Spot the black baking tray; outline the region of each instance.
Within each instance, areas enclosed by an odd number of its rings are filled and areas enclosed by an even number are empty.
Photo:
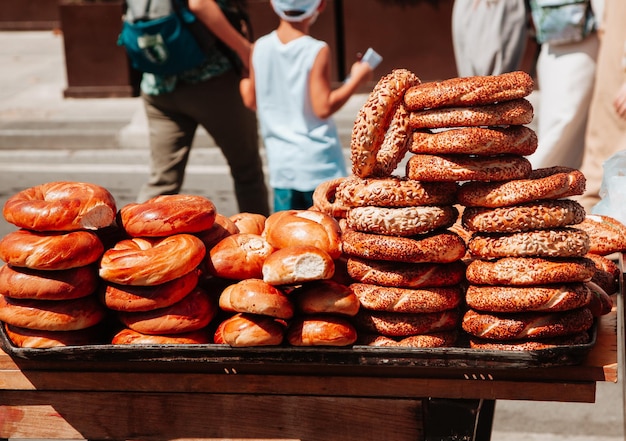
[[[417,368],[421,367],[464,368],[525,368],[576,365],[582,363],[596,342],[598,321],[594,321],[590,334],[590,341],[585,344],[562,346],[538,350],[516,351],[472,349],[462,341],[456,347],[438,348],[416,348],[376,347],[355,345],[348,347],[298,347],[288,346],[233,348],[227,345],[213,344],[166,345],[119,345],[105,344],[55,347],[42,349],[17,347],[8,338],[4,326],[0,326],[0,344],[6,353],[17,359],[48,361],[80,361],[104,363],[112,362],[196,362],[214,364],[216,368],[233,369],[245,365],[248,369],[252,366],[298,367],[300,373],[319,373],[319,367],[374,367]]]

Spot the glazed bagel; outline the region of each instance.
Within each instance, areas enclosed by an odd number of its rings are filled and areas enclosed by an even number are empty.
[[[461,322],[462,329],[470,335],[484,339],[493,340],[543,339],[577,334],[589,330],[593,324],[594,319],[589,309],[584,307],[578,309],[560,312],[527,312],[515,314],[504,314],[480,313],[470,309],[464,315]]]
[[[409,120],[409,114],[402,102],[397,107],[379,150],[376,154],[376,161],[372,175],[379,177],[388,177],[393,173],[408,151],[408,146],[411,140],[411,131],[408,126]]]
[[[230,236],[241,232],[237,225],[229,218],[217,212],[213,225],[209,229],[196,233],[195,235],[202,240],[205,246],[206,250],[210,250],[219,242],[223,239]]]
[[[457,308],[461,303],[463,298],[460,286],[442,287],[426,287],[418,289],[387,287],[377,285],[360,283],[354,283],[349,286],[360,302],[360,306],[368,310],[407,313],[424,313],[437,312]]]
[[[181,300],[169,306],[153,310],[139,312],[135,311],[116,311],[117,318],[127,327],[142,334],[155,335],[163,335],[185,333],[199,330],[206,327],[211,322],[218,312],[217,302],[204,290],[200,287],[196,287]]]
[[[449,263],[460,259],[466,254],[466,244],[458,234],[448,231],[410,237],[401,237],[364,233],[348,229],[343,232],[343,247],[344,253],[350,256],[374,260],[417,263],[429,262],[436,263]]]
[[[314,191],[313,196],[314,209],[338,219],[345,218],[349,207],[345,205],[336,198],[336,192],[339,185],[344,182],[347,178],[342,177],[326,181],[318,185]]]
[[[436,155],[416,154],[410,157],[406,165],[406,174],[409,179],[424,181],[506,181],[525,178],[531,173],[532,166],[526,157],[515,155],[483,156],[453,155]]]
[[[591,300],[591,293],[584,283],[572,283],[568,284],[542,285],[521,287],[507,286],[469,285],[466,291],[466,304],[475,310],[502,313],[512,313],[532,311],[562,311],[580,308],[588,305]]]
[[[458,199],[461,204],[467,207],[484,207],[493,208],[516,205],[546,199],[560,199],[582,194],[585,190],[586,180],[583,174],[578,170],[560,166],[546,168],[534,169],[526,178],[502,182],[468,182],[461,185],[458,194]]]
[[[7,337],[15,346],[23,348],[37,348],[41,349],[46,348],[72,346],[80,346],[96,344],[100,344],[104,342],[102,330],[100,326],[94,326],[89,328],[69,331],[48,331],[31,329],[4,324]]]
[[[377,161],[377,154],[380,149],[392,118],[398,105],[402,102],[405,91],[411,87],[420,83],[420,79],[411,72],[405,69],[396,69],[379,80],[358,113],[352,130],[350,146],[352,169],[354,175],[362,178],[371,176],[374,171]]]
[[[438,263],[410,263],[377,261],[352,257],[347,260],[347,270],[352,279],[359,282],[383,286],[413,288],[436,287],[457,285],[464,280],[466,268],[464,262],[458,261],[446,264]]]
[[[350,287],[332,280],[320,280],[304,284],[294,289],[290,295],[299,313],[308,315],[319,314],[335,314],[345,316],[355,316],[361,306],[358,298]]]
[[[581,345],[589,343],[591,339],[588,332],[582,332],[577,334],[557,337],[533,340],[498,341],[474,338],[470,337],[470,348],[495,351],[505,350],[512,351],[533,351],[548,350],[560,347]]]
[[[227,344],[232,347],[245,347],[276,346],[281,344],[284,340],[285,328],[284,324],[272,317],[254,314],[238,313],[226,319],[219,324],[214,334],[213,340],[217,344]]]
[[[362,308],[353,320],[358,331],[371,334],[377,334],[389,337],[406,337],[406,336],[427,334],[437,332],[454,330],[458,326],[461,316],[458,310],[449,310],[437,312],[416,314],[389,312],[373,311]]]
[[[626,251],[626,226],[617,220],[609,216],[603,215],[588,214],[582,222],[575,227],[585,231],[589,234],[590,240],[590,253],[606,256],[615,252]]]
[[[255,213],[246,212],[242,212],[231,216],[229,218],[237,227],[240,233],[258,234],[259,236],[262,232],[265,226],[266,216],[261,214]]]
[[[456,330],[451,331],[435,332],[427,334],[418,335],[414,335],[402,338],[393,338],[381,335],[371,334],[363,335],[359,335],[357,342],[358,345],[381,347],[396,347],[419,348],[451,347],[455,345],[458,337]]]
[[[592,260],[585,258],[568,258],[564,259],[552,258],[517,257],[505,257],[494,261],[474,260],[467,266],[466,275],[468,281],[473,284],[527,286],[533,285],[550,284],[590,281],[596,271]]]
[[[124,328],[115,334],[110,342],[114,345],[158,345],[201,344],[208,344],[212,343],[209,332],[205,329],[201,329],[184,333],[165,335],[150,335],[141,333],[128,328]]]
[[[213,203],[205,197],[194,195],[186,195],[177,194],[173,195],[160,195],[141,203],[131,203],[121,208],[118,216],[120,225],[131,237],[163,237],[183,233],[195,233],[207,230],[213,225],[216,215],[216,209]]]
[[[6,263],[16,267],[22,267],[41,270],[63,270],[90,265],[98,260],[104,252],[104,247],[100,239],[94,232],[88,231],[54,232],[39,232],[21,229],[9,233],[0,240],[0,259]]]
[[[8,222],[25,229],[37,231],[56,231],[93,230],[109,226],[114,222],[117,211],[115,200],[111,193],[103,187],[91,183],[64,181],[59,181],[44,184],[25,189],[10,197],[5,203],[3,210],[4,217]]]
[[[262,270],[264,262],[276,249],[271,245],[260,235],[248,233],[240,233],[231,235],[218,242],[209,252],[207,263],[208,270],[213,276],[235,280],[240,280],[250,278],[262,278]]]
[[[411,236],[431,232],[437,229],[449,227],[456,222],[459,215],[457,207],[450,206],[423,206],[390,208],[373,206],[355,207],[350,209],[346,217],[347,228],[362,232],[393,236]]]
[[[470,231],[479,232],[504,233],[519,232],[542,229],[558,228],[581,223],[585,217],[585,209],[578,202],[567,199],[543,200],[510,206],[494,208],[476,207],[466,207],[463,212],[461,218],[462,225]]]
[[[0,268],[0,294],[13,298],[26,299],[53,300],[67,300],[86,296],[95,292],[99,284],[99,280],[96,267],[91,265],[64,270],[37,270],[17,267],[6,264]]]
[[[236,313],[248,313],[268,316],[283,319],[289,319],[293,317],[295,308],[291,299],[284,294],[281,290],[259,279],[246,279],[231,285],[230,285],[223,290],[219,298],[219,307],[224,311]]]
[[[524,98],[500,103],[479,106],[440,108],[428,110],[410,111],[409,124],[410,129],[436,129],[458,127],[525,125],[531,123],[534,115],[534,110],[532,104]]]
[[[353,324],[348,319],[329,315],[317,315],[313,316],[300,316],[295,318],[289,324],[286,334],[287,341],[293,346],[332,346],[336,347],[349,346],[355,343],[357,339],[357,332]]]
[[[107,312],[105,308],[94,295],[68,300],[50,300],[16,299],[0,295],[0,321],[15,326],[30,329],[46,331],[68,331],[84,329],[98,324],[104,320]]]
[[[309,210],[285,210],[274,213],[267,218],[262,236],[276,249],[297,245],[315,246],[325,251],[334,259],[338,258],[341,254],[341,229],[337,220],[331,216],[321,212]]]
[[[101,287],[101,297],[105,305],[110,309],[116,311],[129,311],[133,312],[146,311],[167,307],[181,300],[185,297],[197,286],[199,278],[199,271],[193,270],[180,277],[165,283],[159,285],[147,286],[141,286],[123,285],[104,282]]]
[[[488,155],[509,154],[527,156],[535,152],[538,145],[538,139],[535,131],[525,126],[510,126],[506,127],[467,127],[443,130],[432,133],[428,130],[418,130],[413,132],[411,142],[408,148],[410,152],[418,154],[457,154]]]
[[[405,207],[427,205],[449,205],[455,203],[456,197],[457,184],[453,182],[440,182],[436,183],[422,182],[394,176],[386,178],[372,179],[363,179],[352,177],[345,179],[337,188],[335,196],[341,205],[351,207],[368,206],[389,207]]]
[[[497,75],[450,78],[442,81],[422,83],[407,90],[404,97],[404,101],[410,110],[419,110],[433,108],[461,106],[473,106],[513,100],[528,96],[533,91],[534,81],[528,73],[521,71],[515,71]]]
[[[472,257],[484,259],[507,257],[584,257],[589,249],[589,238],[587,232],[574,228],[559,228],[510,233],[474,233],[466,246]]]
[[[189,234],[177,234],[163,238],[140,238],[126,239],[119,242],[112,248],[105,251],[100,262],[99,274],[101,278],[108,282],[126,285],[137,285],[148,286],[159,285],[180,277],[197,268],[204,258],[206,253],[205,246],[199,238]]]

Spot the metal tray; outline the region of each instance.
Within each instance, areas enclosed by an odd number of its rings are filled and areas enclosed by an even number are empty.
[[[211,344],[169,345],[114,345],[110,344],[58,347],[42,349],[16,347],[7,336],[4,326],[0,326],[0,344],[3,350],[14,358],[44,361],[91,361],[100,363],[117,362],[198,362],[214,364],[216,368],[237,370],[238,366],[244,366],[249,370],[255,366],[283,368],[297,366],[299,372],[319,373],[319,366],[329,367],[432,368],[504,368],[515,367],[519,368],[559,366],[580,364],[596,343],[597,331],[597,320],[590,331],[590,343],[529,351],[480,350],[469,348],[466,342],[460,341],[457,346],[445,348],[411,348],[356,346],[346,347],[297,347],[289,346],[233,348],[227,345]]]

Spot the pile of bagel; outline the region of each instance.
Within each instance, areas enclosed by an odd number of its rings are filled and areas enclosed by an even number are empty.
[[[359,113],[351,138],[352,176],[327,182],[315,191],[315,208],[340,218],[344,227],[343,242],[350,275],[358,282],[351,286],[363,301],[358,323],[369,336],[368,344],[401,345],[412,343],[390,332],[388,311],[381,320],[378,305],[409,296],[409,289],[427,278],[416,269],[429,264],[428,274],[463,263],[463,276],[447,280],[449,288],[463,289],[463,298],[450,311],[460,311],[459,327],[471,348],[523,350],[588,342],[594,318],[610,312],[613,303],[609,295],[617,292],[618,266],[605,255],[624,249],[622,224],[604,219],[602,231],[596,226],[594,241],[587,226],[591,221],[582,206],[569,197],[583,194],[586,180],[578,170],[557,166],[534,171],[526,157],[537,149],[537,135],[525,125],[533,120],[533,108],[527,97],[533,90],[533,79],[523,71],[488,77],[457,78],[423,84],[408,70],[396,70],[381,79]],[[462,246],[440,240],[456,233],[463,239]],[[415,316],[394,316],[408,330]],[[433,293],[418,302],[423,306],[442,300]],[[601,251],[591,243],[612,243]],[[409,154],[404,173],[397,167]],[[426,264],[424,256],[435,259]],[[437,276],[436,284],[445,278]]]

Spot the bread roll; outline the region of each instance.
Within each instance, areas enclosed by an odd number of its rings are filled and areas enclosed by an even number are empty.
[[[256,213],[243,212],[233,215],[229,218],[238,228],[240,233],[245,233],[261,235],[265,227],[266,216]]]
[[[350,316],[354,316],[358,312],[360,305],[359,300],[351,288],[332,280],[321,280],[306,283],[291,292],[290,297],[294,299],[295,304],[298,311],[304,314],[334,314]]]
[[[114,335],[111,342],[114,345],[168,345],[191,344],[208,344],[212,342],[208,330],[204,328],[194,331],[176,334],[164,335],[150,335],[141,333],[125,327]]]
[[[299,245],[295,245],[280,249],[271,254],[265,261],[262,268],[263,280],[272,285],[293,285],[318,280],[329,279],[333,276],[335,268],[334,262],[330,255],[322,249],[315,246]]]
[[[315,246],[325,251],[334,259],[338,258],[341,254],[341,231],[338,221],[330,215],[321,212],[309,210],[287,210],[274,213],[267,218],[262,236],[273,246],[278,249],[298,245]]]
[[[219,305],[221,309],[230,312],[238,312],[264,315],[284,319],[290,319],[294,314],[294,306],[291,300],[279,289],[259,279],[246,279],[237,283],[230,285],[223,290],[219,299]]]
[[[204,244],[207,250],[211,250],[218,242],[227,237],[234,234],[240,233],[240,231],[236,224],[227,217],[217,212],[213,225],[208,229],[197,233],[196,236],[200,238]]]
[[[265,261],[276,249],[260,235],[247,233],[238,233],[227,237],[216,244],[209,252],[207,263],[208,270],[212,275],[223,278],[235,280],[241,280],[249,278],[262,278],[262,268]]]
[[[276,346],[281,344],[284,338],[285,328],[284,324],[274,318],[267,316],[252,314],[239,313],[226,319],[219,324],[214,334],[214,342],[217,344],[227,344],[232,347]]]
[[[353,325],[349,320],[345,318],[326,315],[317,315],[319,316],[296,317],[289,325],[287,332],[287,339],[290,345],[295,346],[348,346],[354,344],[357,338],[357,332]]]

